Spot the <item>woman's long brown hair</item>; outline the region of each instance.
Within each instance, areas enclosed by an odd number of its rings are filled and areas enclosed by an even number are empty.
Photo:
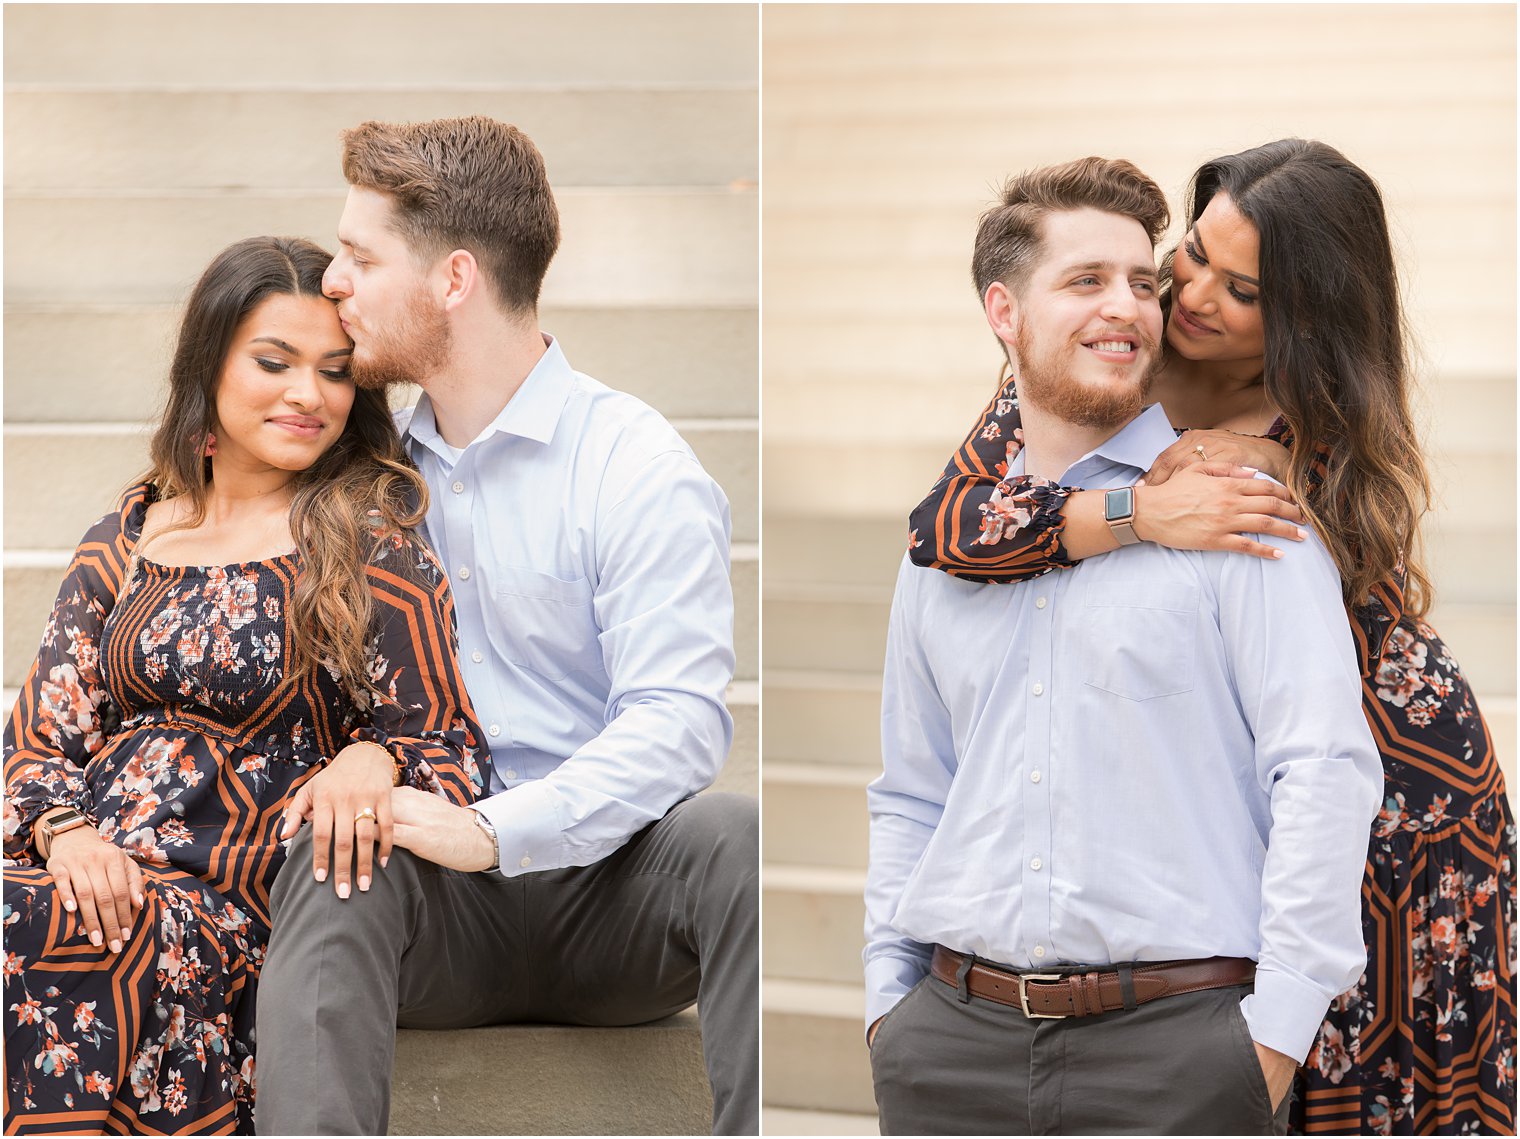
[[[334,670],[350,694],[361,700],[372,691],[366,660],[373,606],[364,568],[381,535],[415,528],[427,512],[426,482],[407,458],[382,392],[357,388],[348,421],[338,440],[309,468],[296,475],[289,523],[301,563],[297,583],[286,620],[292,662],[283,680],[286,685],[322,664]],[[296,238],[258,237],[234,243],[213,260],[191,292],[170,369],[168,401],[150,446],[152,468],[148,476],[163,498],[185,496],[190,514],[172,529],[193,528],[204,520],[213,466],[204,455],[205,441],[214,424],[216,390],[237,327],[266,298],[278,295],[322,297],[322,277],[332,256],[311,242]]]
[[[1217,193],[1224,192],[1260,234],[1260,302],[1265,331],[1264,386],[1269,399],[1281,412],[1291,432],[1289,485],[1335,559],[1348,607],[1365,605],[1374,584],[1404,571],[1404,612],[1423,617],[1433,596],[1420,554],[1419,522],[1429,506],[1430,482],[1409,409],[1410,370],[1396,270],[1382,198],[1372,178],[1333,147],[1314,141],[1284,139],[1206,163],[1194,175],[1185,212],[1191,225]]]

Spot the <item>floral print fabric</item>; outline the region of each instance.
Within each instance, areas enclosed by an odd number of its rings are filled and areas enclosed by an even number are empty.
[[[453,611],[443,573],[424,544],[396,534],[377,541],[367,571],[376,611],[366,655],[379,698],[354,698],[325,667],[283,687],[289,658],[285,618],[300,567],[297,555],[227,567],[166,567],[132,555],[153,489],[143,485],[85,535],[58,595],[37,658],[5,732],[5,893],[6,1131],[11,1132],[252,1133],[254,1086],[254,994],[269,930],[269,892],[285,855],[276,831],[290,793],[351,741],[368,739],[392,751],[408,783],[464,804],[479,795],[482,780],[474,756],[477,732],[453,656]],[[105,839],[125,849],[145,869],[147,902],[119,956],[91,946],[60,907],[48,872],[36,865],[30,830],[38,815],[60,803],[83,810]]]

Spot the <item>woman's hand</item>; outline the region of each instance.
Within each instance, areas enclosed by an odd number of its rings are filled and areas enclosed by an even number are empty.
[[[1176,549],[1237,551],[1268,559],[1281,558],[1282,550],[1250,538],[1249,534],[1269,535],[1300,542],[1307,536],[1298,524],[1305,519],[1288,490],[1275,482],[1251,477],[1249,470],[1224,461],[1187,465],[1158,487],[1147,480],[1136,485],[1134,530],[1140,538]]]
[[[86,825],[67,830],[53,839],[46,864],[67,913],[79,915],[79,932],[87,934],[91,943],[98,947],[105,943],[112,953],[119,953],[137,915],[143,908],[145,896],[144,876],[138,864],[119,847],[103,839],[93,827]]]
[[[391,754],[377,744],[364,742],[347,745],[320,772],[300,786],[285,812],[280,838],[293,837],[304,819],[313,824],[313,868],[316,881],[326,881],[330,864],[334,872],[335,891],[341,899],[349,897],[351,876],[357,852],[357,881],[360,892],[369,890],[376,844],[380,866],[386,865],[392,848],[393,830],[391,804],[395,767]]]
[[[1187,430],[1155,460],[1151,469],[1144,477],[1145,485],[1156,486],[1164,484],[1178,471],[1190,465],[1204,463],[1223,463],[1262,471],[1280,483],[1287,483],[1289,452],[1280,444],[1265,438],[1216,430]]]

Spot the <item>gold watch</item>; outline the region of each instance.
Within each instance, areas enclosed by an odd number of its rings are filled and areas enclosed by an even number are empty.
[[[1136,534],[1133,525],[1136,506],[1135,487],[1129,486],[1107,490],[1105,496],[1105,520],[1121,546],[1137,544],[1143,540]]]
[[[89,819],[81,812],[73,808],[69,808],[41,821],[36,826],[34,836],[34,845],[45,862],[50,856],[52,845],[58,835],[89,824]],[[36,842],[36,838],[45,838],[46,848]]]

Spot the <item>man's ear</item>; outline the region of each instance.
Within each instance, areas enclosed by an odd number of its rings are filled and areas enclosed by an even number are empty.
[[[455,249],[438,263],[439,285],[442,290],[441,301],[445,310],[452,310],[462,304],[482,286],[479,267],[474,255],[467,250]]]
[[[1019,310],[1017,297],[1003,282],[995,281],[987,288],[984,298],[984,310],[989,326],[1011,353],[1017,337]]]

